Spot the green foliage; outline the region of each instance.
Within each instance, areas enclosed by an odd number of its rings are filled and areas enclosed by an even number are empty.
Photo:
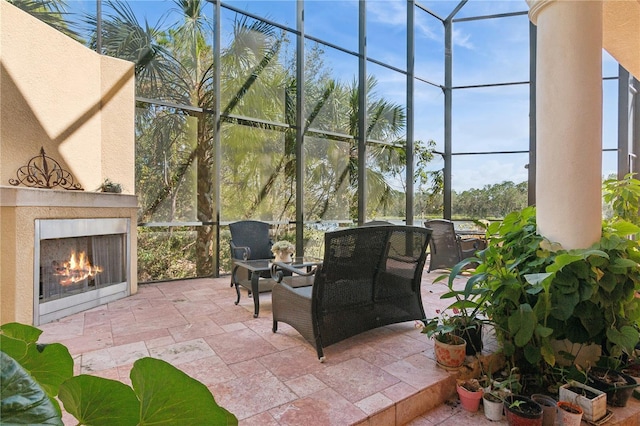
[[[157,280],[178,279],[196,276],[195,245],[195,232],[188,228],[181,227],[171,228],[150,228],[138,227],[138,282],[145,282]]]
[[[59,410],[37,382],[17,361],[4,352],[0,352],[0,418],[3,424],[20,424],[63,425]]]
[[[613,216],[617,218],[631,223],[636,225],[640,225],[640,217],[639,213],[640,201],[640,180],[633,178],[634,174],[629,172],[622,180],[618,180],[614,177],[605,180],[603,184],[603,198],[605,202],[611,204],[613,212]]]
[[[505,354],[514,361],[524,362],[538,371],[549,372],[556,363],[556,356],[550,343],[552,339],[567,339],[574,343],[591,343],[602,344],[606,352],[615,357],[631,353],[639,340],[640,300],[637,296],[640,285],[640,254],[637,242],[628,237],[638,232],[638,227],[619,218],[604,223],[601,240],[588,249],[566,250],[536,234],[535,208],[529,207],[521,211],[510,213],[503,221],[491,224],[487,230],[489,241],[488,247],[478,253],[476,258],[467,259],[455,268],[461,268],[472,262],[479,264],[466,285],[471,288],[488,290],[486,313],[495,326]]]
[[[434,338],[444,343],[453,343],[456,338],[453,333],[457,327],[453,318],[445,312],[439,312],[438,310],[439,316],[425,320],[420,327],[422,334],[426,334],[430,338]]]
[[[434,337],[443,343],[451,343],[451,335],[459,335],[466,330],[480,326],[485,320],[480,316],[485,314],[489,297],[491,293],[489,289],[477,286],[475,279],[469,279],[463,290],[454,289],[455,277],[460,273],[462,268],[465,264],[461,262],[453,268],[450,274],[438,276],[434,281],[434,284],[448,277],[448,291],[442,295],[440,299],[456,299],[443,310],[436,310],[437,317],[427,319],[423,322],[421,332],[429,337]]]
[[[54,398],[57,394],[66,411],[78,419],[79,425],[160,425],[193,424],[238,425],[237,418],[218,404],[206,386],[164,361],[152,358],[142,358],[135,362],[130,374],[133,388],[117,381],[86,375],[73,376],[73,360],[63,344],[37,345],[37,339],[42,331],[30,326],[11,322],[0,327],[2,369],[0,394],[1,406],[0,416],[4,424],[35,424],[62,425],[61,412]]]
[[[516,183],[509,181],[505,181],[500,183],[487,185],[482,188],[474,188],[460,192],[453,191],[452,196],[452,206],[454,215],[470,218],[479,218],[490,219],[503,218],[511,212],[520,210],[526,207],[528,203],[527,182]]]

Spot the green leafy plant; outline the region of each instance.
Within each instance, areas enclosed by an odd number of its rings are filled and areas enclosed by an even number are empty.
[[[451,310],[455,314],[450,319],[455,328],[460,331],[475,327],[487,321],[485,315],[488,304],[491,297],[491,288],[476,285],[477,281],[480,277],[476,275],[468,279],[464,288],[460,289],[455,289],[455,278],[461,274],[463,268],[468,265],[465,261],[454,266],[449,274],[441,275],[432,282],[436,283],[447,278],[448,291],[439,297],[442,299],[455,299],[445,310]]]
[[[457,343],[459,340],[454,332],[458,327],[456,323],[455,316],[450,315],[446,310],[442,311],[438,309],[436,312],[439,316],[423,321],[417,321],[416,326],[421,329],[421,333],[425,334],[430,338],[434,338],[443,343],[452,344]],[[452,312],[456,313],[457,309]]]
[[[99,189],[101,192],[116,193],[121,193],[122,191],[122,187],[119,183],[115,183],[110,180],[111,179],[106,178],[100,186]]]
[[[640,180],[634,178],[635,173],[628,173],[623,179],[619,180],[615,178],[606,179],[603,183],[603,198],[606,203],[610,204],[613,211],[613,216],[636,225],[640,225],[640,217],[638,210],[640,203]]]
[[[467,283],[467,287],[489,289],[486,305],[486,314],[495,327],[505,355],[511,358],[513,365],[518,361],[526,369],[548,372],[556,363],[556,355],[551,344],[552,339],[567,339],[574,343],[601,343],[606,352],[615,356],[632,352],[639,339],[640,300],[637,296],[640,288],[640,253],[637,242],[633,238],[640,228],[617,216],[603,223],[602,239],[588,249],[566,250],[536,233],[535,207],[529,207],[507,215],[503,221],[491,224],[486,231],[490,238],[487,248],[479,252],[475,258],[466,259],[457,269],[463,268],[469,263],[476,263],[477,267]],[[633,204],[627,204],[625,208],[636,209]]]
[[[56,398],[62,402],[66,411],[75,417],[80,425],[106,425],[195,424],[238,425],[237,417],[218,405],[206,386],[164,361],[148,357],[137,360],[132,367],[130,375],[132,387],[118,381],[87,375],[73,376],[73,360],[66,347],[58,343],[43,345],[36,342],[42,331],[31,326],[10,322],[0,327],[0,354],[2,363],[0,393],[0,418],[6,424],[33,424],[62,425],[61,410]]]

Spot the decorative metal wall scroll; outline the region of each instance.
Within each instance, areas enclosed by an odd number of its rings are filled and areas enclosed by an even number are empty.
[[[9,183],[14,186],[22,184],[29,187],[52,189],[58,187],[68,190],[84,190],[79,183],[74,183],[74,178],[70,172],[62,168],[58,162],[45,154],[43,147],[41,147],[40,154],[30,159],[27,165],[20,167],[17,172],[17,179],[9,179]]]

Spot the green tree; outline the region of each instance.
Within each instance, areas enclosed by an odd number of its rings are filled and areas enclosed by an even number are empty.
[[[454,214],[459,217],[481,219],[491,219],[502,218],[511,212],[520,210],[527,206],[527,182],[523,182],[516,184],[510,181],[505,181],[501,183],[486,185],[481,189],[473,188],[459,193],[455,192],[452,194],[454,210]]]

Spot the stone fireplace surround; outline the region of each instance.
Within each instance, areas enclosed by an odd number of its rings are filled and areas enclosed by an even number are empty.
[[[136,237],[137,197],[133,195],[100,193],[0,186],[0,233],[2,237],[0,241],[0,273],[2,308],[1,317],[2,323],[13,321],[37,325],[39,321],[34,308],[34,302],[38,297],[34,289],[34,262],[39,253],[35,253],[35,227],[36,219],[114,218],[129,218],[131,242],[129,255],[133,261],[128,262],[129,293],[135,293],[137,289]]]

